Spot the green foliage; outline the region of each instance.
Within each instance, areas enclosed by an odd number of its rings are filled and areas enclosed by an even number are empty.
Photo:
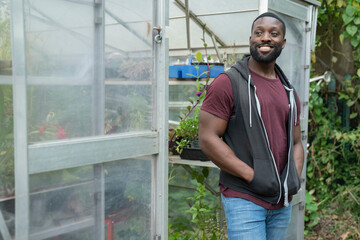
[[[14,193],[14,150],[13,119],[12,96],[12,90],[11,86],[4,85],[0,85],[0,148],[0,195],[8,195]]]
[[[7,1],[3,1],[0,6],[0,60],[11,60],[12,55],[11,48],[11,30],[10,23],[9,8],[8,3]]]
[[[205,204],[204,203],[204,197],[209,193],[206,189],[204,185],[199,183],[198,185],[196,194],[188,199],[193,201],[193,205],[191,207],[187,212],[192,215],[192,221],[197,227],[194,235],[198,237],[194,239],[199,239],[203,240],[207,239],[212,240],[220,240],[225,239],[225,234],[224,223],[220,223],[220,208],[217,206],[211,207]]]
[[[328,57],[333,60],[330,66],[321,65],[331,71],[336,79],[337,84],[330,92],[325,84],[310,86],[309,117],[309,144],[307,162],[307,187],[308,191],[306,197],[306,230],[311,232],[319,221],[325,221],[324,225],[329,225],[326,221],[333,222],[337,219],[343,219],[341,215],[351,215],[346,219],[352,219],[352,222],[360,222],[360,192],[359,188],[360,138],[359,115],[360,83],[360,0],[322,0],[318,13],[318,24],[323,32],[317,32],[316,41],[317,51],[330,51]],[[342,235],[341,239],[359,239],[359,229],[353,229],[345,224],[331,224],[331,229],[325,230],[331,234],[325,239],[335,239]],[[346,67],[335,61],[341,56],[348,62],[354,64],[354,68],[349,66],[347,74],[335,72]],[[336,41],[344,45],[346,40],[349,48],[344,47],[345,52],[336,49]],[[312,62],[316,62],[315,53],[312,57]],[[315,72],[324,71],[314,68]],[[330,232],[340,232],[340,234],[334,234]]]
[[[346,7],[341,16],[344,22],[343,27],[345,27],[345,32],[344,30],[343,37],[346,38],[350,38],[351,40],[351,45],[355,48],[359,45],[360,41],[360,34],[354,35],[359,32],[360,19],[359,2],[357,1],[346,1]]]
[[[305,195],[305,207],[306,207],[304,219],[307,224],[307,228],[311,228],[318,224],[320,219],[318,212],[317,213],[318,209],[315,198],[313,195],[314,190],[313,189],[310,193],[307,189]],[[305,235],[308,231],[306,228],[305,233]]]
[[[180,122],[178,127],[176,127],[175,131],[179,141],[176,141],[177,145],[177,149],[176,147],[177,152],[181,153],[184,147],[188,147],[192,144],[189,143],[193,140],[199,139],[198,138],[198,131],[199,117],[197,113],[194,117],[188,117],[183,121]]]
[[[322,48],[316,51],[330,50],[331,56],[334,60],[331,66],[326,66],[330,71],[334,73],[338,81],[336,91],[338,91],[340,95],[340,99],[345,99],[351,111],[350,116],[353,127],[359,124],[359,120],[355,118],[359,116],[360,106],[359,98],[360,96],[360,47],[360,0],[322,0],[318,13],[318,26],[323,26],[323,32],[319,35],[317,35],[317,46],[327,45],[327,48]],[[344,75],[344,74],[337,73],[335,69],[341,68],[344,66],[339,65],[335,59],[337,59],[342,56],[348,62],[354,64],[354,69]],[[350,48],[345,48],[339,51],[339,49],[335,50],[336,42],[340,42],[343,46],[345,40],[348,40],[351,44]],[[341,51],[344,50],[348,49],[346,53]],[[312,60],[315,62],[316,60],[313,56]]]
[[[360,95],[360,33],[360,0],[322,0],[318,12],[318,25],[322,31],[317,31],[316,41],[317,51],[329,51],[330,55],[326,55],[334,60],[341,57],[354,64],[354,72],[338,73],[336,69],[344,69],[337,61],[332,61],[331,66],[324,66],[334,74],[337,84],[332,91],[328,91],[328,87],[324,84],[320,85],[313,84],[310,86],[309,115],[309,126],[308,130],[309,144],[307,159],[307,178],[306,209],[306,230],[311,231],[316,224],[324,219],[332,220],[336,219],[325,214],[336,214],[340,215],[348,213],[355,222],[360,222],[360,192],[359,188],[360,138],[359,115],[360,107],[359,103]],[[353,235],[353,239],[358,239],[358,229],[352,230],[344,224],[345,234],[342,240]],[[350,44],[347,52],[336,51],[335,46],[337,41],[342,44]],[[316,62],[315,53],[312,57],[312,62]],[[314,68],[315,72],[324,71]],[[349,111],[348,115],[344,115],[345,110]]]
[[[310,95],[309,108],[310,112],[309,127],[309,143],[310,143],[307,161],[307,189],[310,191],[306,193],[306,229],[310,229],[319,222],[319,217],[318,212],[330,205],[333,201],[338,201],[360,219],[359,199],[359,185],[360,143],[360,127],[349,130],[342,126],[340,117],[335,113],[334,106],[326,104],[332,99],[340,98],[347,99],[347,95],[343,93],[331,93],[327,94],[325,84],[319,85],[313,83],[310,87]],[[346,188],[352,189],[350,193],[344,195]],[[315,204],[315,200],[319,200],[320,202]]]
[[[180,239],[189,240],[219,240],[226,239],[225,229],[226,229],[225,221],[222,221],[220,215],[220,208],[216,205],[211,204],[205,199],[211,194],[205,187],[205,185],[198,183],[196,191],[193,197],[189,197],[188,200],[190,200],[190,208],[185,212],[191,215],[192,228],[179,228],[179,226],[174,226],[169,222],[169,240],[176,240]]]
[[[182,239],[186,240],[195,239],[203,239],[200,233],[200,228],[204,229],[205,227],[212,228],[212,231],[207,231],[205,239],[213,239],[213,235],[218,237],[214,239],[225,239],[222,235],[226,235],[224,232],[226,228],[223,215],[220,215],[218,204],[220,204],[218,197],[219,197],[218,193],[213,192],[213,189],[218,187],[219,170],[215,168],[191,166],[182,167],[179,165],[170,165],[171,171],[170,170],[169,195],[169,239]],[[200,211],[201,208],[207,209],[206,213],[201,210],[201,215],[197,215],[198,219],[194,221],[193,217],[196,211]],[[212,221],[201,221],[205,218],[199,218],[202,216]]]
[[[206,71],[196,76],[196,86],[197,92],[194,97],[189,97],[188,101],[189,101],[190,105],[186,109],[179,117],[180,121],[179,125],[174,130],[173,136],[171,140],[176,136],[176,151],[181,154],[184,147],[188,147],[191,145],[191,141],[198,139],[198,130],[200,106],[206,96],[206,92],[209,80],[209,76],[205,80],[205,85],[200,79],[204,74],[208,76],[209,71]],[[203,57],[201,53],[197,52],[195,56],[198,62],[202,62]]]

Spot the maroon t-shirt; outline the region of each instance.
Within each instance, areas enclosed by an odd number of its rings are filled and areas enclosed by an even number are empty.
[[[287,125],[289,109],[289,103],[286,92],[279,78],[273,79],[265,78],[259,75],[254,72],[250,71],[253,80],[256,87],[256,92],[260,103],[261,111],[261,116],[263,120],[269,140],[271,150],[274,156],[279,174],[280,175],[286,164],[287,158]],[[232,85],[230,80],[226,74],[220,74],[209,86],[206,97],[202,105],[201,109],[227,121],[235,114]],[[267,209],[277,209],[283,207],[283,198],[279,204],[272,204],[259,199],[253,196],[235,191],[220,184],[220,190],[225,197],[238,197],[246,199]],[[297,111],[297,124],[299,124],[300,106],[298,106]]]

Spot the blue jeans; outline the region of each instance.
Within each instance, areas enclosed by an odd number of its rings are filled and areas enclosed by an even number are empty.
[[[282,240],[285,236],[290,223],[291,213],[291,202],[288,207],[284,207],[280,209],[270,210],[264,208],[247,200],[240,198],[224,197],[226,196],[221,195],[223,204],[224,206],[229,240]]]

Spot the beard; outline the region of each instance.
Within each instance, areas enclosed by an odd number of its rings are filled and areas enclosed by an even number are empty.
[[[280,43],[279,45],[267,43],[266,44],[262,43],[263,44],[256,44],[254,43],[250,45],[250,53],[253,58],[258,62],[263,63],[269,63],[274,61],[278,58],[282,51],[282,48]],[[271,47],[273,47],[273,49],[269,54],[265,55],[260,55],[260,53],[258,51],[258,47],[263,45],[267,45]]]

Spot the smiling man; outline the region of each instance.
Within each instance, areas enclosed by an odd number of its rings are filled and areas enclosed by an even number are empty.
[[[280,67],[276,64],[276,60],[281,53],[286,43],[285,35],[286,31],[285,22],[274,13],[266,12],[255,19],[252,25],[250,40],[250,55],[246,55],[226,72],[218,76],[209,87],[208,91],[200,112],[199,137],[201,150],[221,169],[219,184],[226,216],[229,240],[279,240],[284,239],[290,220],[292,195],[296,194],[300,187],[300,178],[304,160],[304,151],[301,141],[301,134],[299,122],[300,106],[297,94]]]

